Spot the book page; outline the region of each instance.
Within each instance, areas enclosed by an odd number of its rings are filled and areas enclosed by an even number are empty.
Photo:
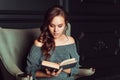
[[[59,64],[52,62],[46,61],[42,61],[42,66],[51,67],[52,68],[59,69],[60,65],[59,67]]]
[[[72,59],[68,59],[61,62],[60,65],[61,66],[69,64],[76,63],[78,61],[74,58],[70,58]]]

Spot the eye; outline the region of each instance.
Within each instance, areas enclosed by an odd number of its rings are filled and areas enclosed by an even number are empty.
[[[57,26],[59,27],[60,28],[64,25],[61,24]]]
[[[52,28],[56,26],[52,24],[50,24],[50,28],[51,26]]]

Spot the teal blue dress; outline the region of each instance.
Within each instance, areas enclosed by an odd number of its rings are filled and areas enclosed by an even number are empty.
[[[72,73],[68,74],[64,72],[61,72],[58,76],[49,78],[37,78],[35,77],[35,73],[36,71],[41,69],[41,61],[45,59],[45,58],[42,53],[41,48],[42,47],[38,47],[35,45],[33,45],[30,51],[30,52],[27,57],[27,65],[26,70],[27,74],[31,74],[32,75],[34,80],[74,80],[74,75],[79,73],[79,66],[80,68],[79,61],[79,56],[77,52],[75,43],[71,44],[59,46],[56,46],[55,50],[50,52],[51,57],[50,57],[49,61],[55,62],[59,63],[57,62],[62,62],[64,60],[72,58],[76,58],[78,61],[77,65],[75,67],[71,68],[71,72]]]

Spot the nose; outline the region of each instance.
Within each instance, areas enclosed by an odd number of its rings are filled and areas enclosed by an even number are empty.
[[[58,27],[55,27],[54,30],[54,32],[57,32],[58,31]]]

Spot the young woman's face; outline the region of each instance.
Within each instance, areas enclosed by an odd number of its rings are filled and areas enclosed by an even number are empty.
[[[63,16],[57,16],[53,18],[53,21],[52,19],[50,26],[49,24],[49,29],[51,33],[54,38],[58,38],[61,37],[61,36],[63,33],[66,26],[65,25],[65,20]]]

